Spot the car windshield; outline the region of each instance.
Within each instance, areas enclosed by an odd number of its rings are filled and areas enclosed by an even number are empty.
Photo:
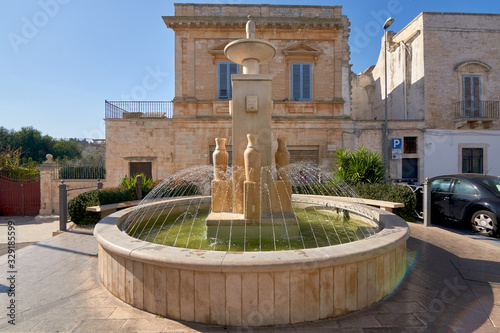
[[[500,197],[500,178],[494,177],[479,177],[481,178],[476,178],[476,181],[479,181],[497,195],[499,195]]]

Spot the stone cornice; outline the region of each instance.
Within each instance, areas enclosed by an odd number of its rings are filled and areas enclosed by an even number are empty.
[[[293,104],[344,104],[345,100],[341,97],[337,97],[327,101],[323,100],[313,101],[300,101],[278,100],[273,100],[274,105],[275,104],[288,104],[286,103]],[[210,100],[195,100],[191,99],[187,100],[180,97],[175,97],[172,102],[175,103],[197,103],[202,104],[218,102],[217,103],[227,102],[228,101]]]
[[[204,28],[209,27],[226,28],[231,29],[236,27],[239,28],[244,28],[247,21],[246,17],[231,17],[227,16],[223,17],[209,16],[163,16],[163,19],[168,28],[174,29],[181,28]],[[257,28],[263,28],[267,27],[289,29],[289,28],[306,27],[310,27],[316,29],[329,29],[333,28],[339,30],[344,30],[343,22],[341,18],[300,18],[266,17],[262,17],[258,18],[254,18]]]

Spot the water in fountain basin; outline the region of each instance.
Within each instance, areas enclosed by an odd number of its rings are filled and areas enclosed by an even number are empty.
[[[378,230],[376,223],[370,223],[371,217],[369,211],[360,206],[356,209],[360,219],[354,218],[348,219],[342,214],[345,210],[342,205],[333,207],[315,203],[293,201],[292,209],[297,218],[296,223],[299,230],[298,236],[290,236],[286,224],[284,228],[273,220],[272,229],[272,237],[246,237],[235,239],[231,235],[231,229],[228,235],[221,234],[213,238],[207,238],[205,221],[209,213],[210,205],[205,197],[209,194],[213,170],[213,166],[198,166],[179,172],[161,183],[147,195],[141,203],[130,215],[122,226],[123,230],[132,236],[146,241],[171,246],[196,249],[228,251],[272,251],[300,249],[336,245],[363,239],[374,235]],[[327,175],[321,173],[316,167],[303,163],[296,163],[289,166],[294,193],[314,195],[346,196],[353,197],[352,189],[344,184],[332,183]],[[156,205],[156,203],[179,197],[186,197],[182,204],[170,203],[166,205]],[[276,180],[276,173],[270,169],[263,168],[261,174],[269,173]],[[263,185],[263,191],[270,191],[267,187]],[[232,171],[230,167],[228,173],[230,177]],[[281,214],[273,214],[274,218]],[[265,195],[266,199],[271,195]]]

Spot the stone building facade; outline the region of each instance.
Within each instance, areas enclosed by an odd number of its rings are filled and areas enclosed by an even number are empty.
[[[272,96],[274,107],[272,118],[274,151],[277,137],[286,137],[294,161],[305,159],[317,164],[327,173],[333,166],[332,151],[341,148],[355,148],[361,145],[382,153],[385,96],[384,85],[384,38],[376,65],[357,75],[350,72],[349,22],[339,6],[226,5],[212,4],[175,4],[175,16],[164,17],[165,24],[175,32],[175,95],[172,114],[165,117],[165,112],[119,112],[118,116],[106,117],[106,162],[108,187],[117,184],[124,175],[143,170],[157,180],[192,166],[210,164],[216,137],[227,137],[227,148],[231,152],[230,75],[242,71],[224,56],[224,47],[231,41],[243,38],[248,14],[252,14],[257,26],[256,37],[272,42],[278,49],[275,59],[260,67],[260,73],[273,75]],[[500,69],[500,56],[496,46],[500,41],[500,14],[422,13],[399,32],[387,31],[389,157],[391,178],[422,182],[425,178],[447,173],[468,172],[487,172],[500,175]],[[400,140],[400,153],[391,149],[392,139]]]
[[[429,13],[423,12],[398,33],[388,32],[387,45],[389,145],[395,139],[401,139],[402,159],[390,159],[391,178],[417,179],[421,182],[427,177],[445,174],[467,172],[489,172],[500,176],[500,54],[496,46],[500,41],[500,15],[485,14]],[[359,75],[352,74],[352,116],[357,145],[365,145],[381,152],[385,101],[384,82],[384,46],[383,38],[378,63]]]
[[[332,150],[346,145],[342,134],[345,127],[351,127],[351,104],[349,50],[348,42],[349,22],[346,16],[342,15],[340,6],[229,5],[207,4],[175,4],[175,16],[164,17],[165,24],[175,32],[175,94],[172,117],[164,117],[162,113],[130,113],[125,111],[114,117],[106,117],[106,164],[108,185],[117,184],[120,178],[131,173],[135,167],[143,168],[155,179],[165,178],[177,171],[193,166],[209,164],[216,137],[227,137],[227,149],[231,151],[231,120],[229,102],[231,98],[230,73],[241,73],[241,68],[227,59],[222,50],[230,42],[244,37],[247,16],[252,13],[256,26],[256,38],[267,40],[277,46],[277,56],[270,62],[260,66],[260,73],[273,75],[272,92],[274,107],[272,116],[273,136],[273,151],[277,148],[277,137],[286,137],[293,161],[305,159],[318,164],[325,172],[332,169]]]

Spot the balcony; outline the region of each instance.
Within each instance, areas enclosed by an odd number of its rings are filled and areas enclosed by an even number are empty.
[[[105,119],[122,119],[145,118],[173,118],[173,103],[170,101],[105,101]]]
[[[455,115],[455,125],[457,129],[464,128],[477,129],[488,129],[495,125],[498,126],[500,118],[500,101],[484,101],[473,103],[465,103],[462,101],[454,103]]]

